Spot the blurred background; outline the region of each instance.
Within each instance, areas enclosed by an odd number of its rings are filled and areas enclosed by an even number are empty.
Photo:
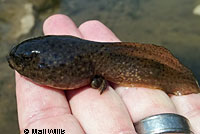
[[[27,38],[42,35],[42,26],[44,21],[47,17],[57,13],[65,14],[71,17],[78,26],[85,21],[93,19],[99,20],[109,27],[122,41],[140,42],[157,44],[167,48],[186,66],[192,70],[199,81],[200,81],[200,64],[199,60],[200,56],[200,0],[122,0],[101,0],[97,1],[93,0],[0,0],[0,133],[10,134],[19,133],[17,117],[15,89],[14,75],[14,71],[9,68],[5,58],[12,46]]]

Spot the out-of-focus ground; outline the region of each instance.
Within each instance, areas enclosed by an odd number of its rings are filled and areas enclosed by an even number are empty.
[[[12,46],[26,38],[35,36],[42,35],[42,25],[44,20],[49,16],[58,13],[62,13],[71,17],[75,22],[78,25],[88,20],[95,19],[99,20],[109,27],[123,41],[129,41],[150,43],[162,45],[169,49],[173,54],[181,60],[181,62],[192,70],[199,81],[200,81],[200,64],[199,60],[200,56],[200,17],[197,11],[196,16],[193,12],[195,8],[200,4],[200,0],[164,0],[160,1],[156,0],[108,0],[95,1],[93,0],[0,0],[0,80],[0,134],[1,132],[9,134],[19,133],[18,127],[17,116],[15,90],[14,75],[14,71],[9,68],[5,58]]]

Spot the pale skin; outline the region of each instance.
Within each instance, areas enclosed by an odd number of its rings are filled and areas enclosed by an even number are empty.
[[[115,89],[109,86],[107,91],[100,95],[98,90],[94,90],[88,86],[80,89],[66,91],[39,86],[25,79],[16,72],[16,89],[18,112],[18,116],[20,129],[20,133],[23,134],[25,129],[52,129],[59,128],[65,130],[65,134],[137,134],[133,125],[134,123],[146,117],[161,113],[175,113],[180,114],[186,117],[190,120],[193,132],[196,134],[200,133],[200,94],[193,94],[181,96],[169,96],[162,91],[143,88],[133,88],[114,86]],[[43,30],[45,35],[73,35],[88,40],[113,42],[120,41],[111,30],[108,29],[105,25],[98,21],[94,20],[86,22],[77,27],[71,19],[64,15],[57,14],[50,17],[44,22]]]

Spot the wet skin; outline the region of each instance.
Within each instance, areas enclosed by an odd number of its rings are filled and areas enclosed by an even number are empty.
[[[8,60],[10,67],[14,69],[22,75],[39,84],[61,89],[74,89],[91,84],[92,87],[99,89],[101,94],[106,89],[107,85],[107,81],[109,81],[122,86],[135,87],[144,87],[162,90],[169,94],[180,95],[195,93],[199,93],[200,91],[198,84],[191,71],[180,63],[168,50],[160,46],[149,44],[145,44],[122,42],[97,42],[85,40],[71,36],[63,36],[49,35],[26,40],[13,48],[9,53]]]

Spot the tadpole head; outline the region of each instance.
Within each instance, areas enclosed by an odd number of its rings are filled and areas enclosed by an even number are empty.
[[[6,57],[10,67],[15,70],[19,72],[19,73],[23,71],[25,68],[30,67],[34,59],[40,51],[38,50],[36,46],[32,45],[34,44],[26,41],[25,41],[21,43],[12,48],[7,57]]]

